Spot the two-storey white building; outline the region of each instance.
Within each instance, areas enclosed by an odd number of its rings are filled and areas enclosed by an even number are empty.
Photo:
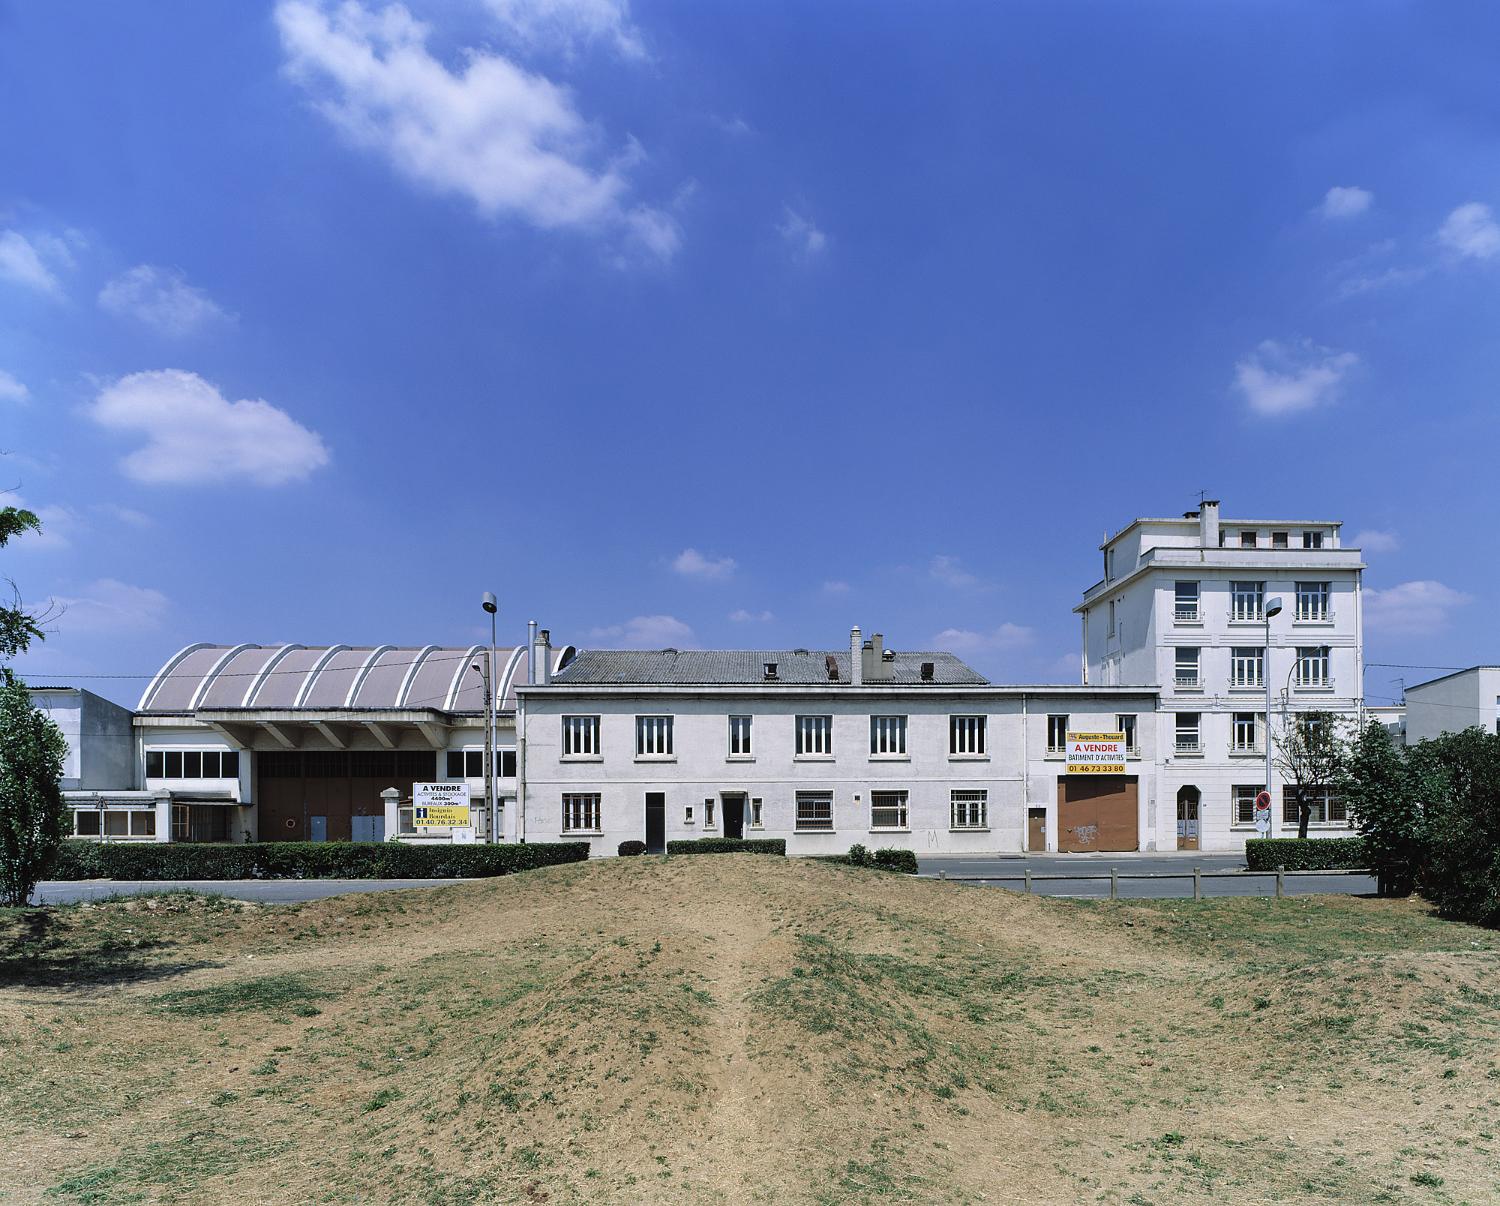
[[[887,651],[879,634],[864,642],[855,628],[848,650],[581,650],[554,675],[540,669],[555,664],[543,633],[537,655],[538,681],[519,690],[524,836],[536,842],[584,838],[598,855],[615,855],[621,842],[638,840],[659,851],[669,839],[709,837],[785,837],[789,854],[843,853],[853,844],[953,853],[1064,849],[1151,850],[1174,837],[1174,818],[1159,807],[1156,691],[1151,688],[1072,686],[995,686],[950,653]],[[1066,775],[1063,749],[1069,731],[1122,731],[1128,734],[1125,774]]]
[[[1326,711],[1358,718],[1362,695],[1361,553],[1341,546],[1338,521],[1223,520],[1216,500],[1178,519],[1137,519],[1101,544],[1104,577],[1088,589],[1075,611],[1081,615],[1084,682],[1099,685],[1159,685],[1166,743],[1160,774],[1163,792],[1173,801],[1182,845],[1232,850],[1254,835],[1254,800],[1266,781],[1267,685],[1271,690],[1272,730],[1298,712]],[[1310,832],[1329,834],[1350,832],[1341,800],[1325,790],[1314,800]],[[1297,807],[1279,777],[1273,774],[1272,834],[1279,836],[1296,827]]]

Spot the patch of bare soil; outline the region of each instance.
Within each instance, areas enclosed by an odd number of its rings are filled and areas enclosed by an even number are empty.
[[[298,907],[238,907],[178,897],[0,917],[0,1200],[94,1203],[268,1201],[475,1202],[1443,1202],[1500,1200],[1500,957],[1494,935],[1437,921],[1415,902],[1364,901],[1091,906],[760,855],[611,860],[439,890],[343,897]]]

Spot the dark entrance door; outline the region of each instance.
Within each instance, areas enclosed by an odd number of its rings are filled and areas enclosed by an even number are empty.
[[[658,792],[647,792],[645,799],[645,842],[648,853],[665,853],[665,794]]]
[[[745,799],[744,795],[727,795],[722,798],[722,804],[724,827],[724,836],[729,839],[739,839],[743,838]]]
[[[1184,787],[1178,791],[1177,804],[1177,849],[1182,850],[1196,850],[1200,848],[1199,842],[1200,822],[1199,808],[1200,798],[1198,790],[1194,787]]]

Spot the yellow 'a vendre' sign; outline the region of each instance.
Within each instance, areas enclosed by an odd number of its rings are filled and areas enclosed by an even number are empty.
[[[1116,731],[1095,733],[1071,732],[1066,733],[1066,774],[1124,774],[1126,770],[1125,759],[1125,733]]]

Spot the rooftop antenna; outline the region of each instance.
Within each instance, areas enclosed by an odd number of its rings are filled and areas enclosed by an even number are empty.
[[[1401,689],[1400,703],[1405,706],[1405,683],[1404,676],[1387,681],[1390,683],[1399,685]]]
[[[1198,493],[1198,497],[1201,509],[1206,500],[1207,494],[1207,490],[1200,490]]]

